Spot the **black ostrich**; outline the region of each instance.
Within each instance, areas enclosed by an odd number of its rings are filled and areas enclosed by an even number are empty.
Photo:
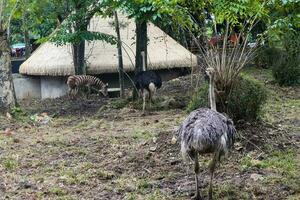
[[[202,199],[199,189],[199,165],[198,158],[199,154],[205,154],[209,153],[213,154],[213,158],[209,166],[210,174],[209,199],[212,200],[212,182],[215,169],[216,166],[220,161],[221,156],[226,156],[228,152],[233,145],[235,140],[236,130],[234,126],[233,121],[222,114],[216,111],[216,107],[214,91],[214,74],[215,72],[213,68],[208,68],[206,72],[210,79],[210,85],[209,92],[211,109],[205,108],[200,108],[192,112],[184,121],[176,132],[172,139],[172,143],[176,143],[177,137],[181,142],[181,152],[184,158],[189,158],[194,161],[194,165],[196,188],[196,193],[194,199],[198,200]]]
[[[137,73],[134,78],[134,82],[135,86],[143,98],[143,113],[145,112],[146,98],[148,92],[150,105],[151,105],[151,101],[153,101],[153,97],[155,94],[157,89],[159,89],[162,85],[162,81],[160,76],[157,72],[153,71],[146,71],[145,68],[145,57],[144,52],[142,52],[143,64],[143,71]]]

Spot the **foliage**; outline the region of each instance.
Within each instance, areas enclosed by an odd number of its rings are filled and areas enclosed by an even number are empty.
[[[283,46],[286,51],[290,57],[291,56],[295,57],[298,56],[300,53],[300,32],[289,32],[283,36]]]
[[[206,82],[198,88],[197,89],[188,105],[187,110],[187,112],[190,112],[198,108],[203,107],[208,107],[209,105],[208,97],[209,91],[209,87],[207,82]]]
[[[72,33],[70,33],[66,27],[62,27],[61,29],[57,31],[55,35],[53,35],[50,39],[50,41],[54,42],[58,45],[64,45],[68,43],[75,44],[76,44],[82,41],[88,41],[99,40],[104,41],[111,44],[116,44],[116,39],[114,36],[103,33],[98,32],[84,31],[79,31]]]
[[[300,83],[300,56],[291,56],[287,54],[283,53],[277,60],[272,67],[272,72],[275,79],[280,85],[284,85],[288,86],[295,85],[299,85]]]
[[[267,8],[269,12],[268,18],[264,21],[267,21],[268,25],[266,33],[268,35],[268,39],[272,42],[275,42],[282,41],[284,36],[289,33],[291,32],[295,33],[299,31],[300,27],[300,17],[299,13],[300,5],[300,1],[298,0],[288,0],[284,1],[278,0],[274,0],[276,1],[269,1],[267,5]]]
[[[255,120],[259,116],[260,110],[262,106],[265,102],[267,98],[267,92],[264,86],[254,79],[246,75],[241,75],[238,82],[232,90],[231,94],[227,98],[226,102],[223,102],[221,98],[217,98],[217,110],[220,112],[225,112],[235,121],[243,119],[246,120]],[[208,101],[208,84],[206,83],[200,87],[194,95],[192,99],[189,103],[187,110],[189,112],[198,108],[203,107],[208,107],[209,102]]]
[[[267,98],[267,90],[263,85],[253,78],[249,76],[242,74],[239,79],[238,83],[233,87],[232,91],[225,102],[218,102],[219,107],[219,111],[228,113],[231,118],[236,121],[241,119],[248,120],[256,120],[259,116],[262,105],[266,102]],[[225,110],[222,110],[221,104],[225,105]]]
[[[262,18],[266,13],[265,9],[264,8],[264,3],[258,0],[233,0],[235,1],[229,0],[215,0],[217,1],[212,1],[212,11],[216,18],[216,22],[218,23],[222,23],[225,21],[229,22],[231,24],[240,24],[242,19],[243,20],[253,20]]]
[[[65,18],[68,12],[67,8],[67,4],[62,3],[62,0],[45,0],[41,1],[37,0],[23,0],[18,2],[16,9],[12,17],[11,26],[11,40],[14,44],[14,42],[19,42],[23,41],[23,32],[25,29],[29,30],[30,38],[33,39],[43,38],[47,36],[54,31],[58,24],[59,19]]]
[[[75,44],[79,44],[80,42],[85,41],[102,40],[112,44],[116,43],[115,37],[107,34],[96,32],[87,31],[87,27],[89,23],[91,18],[97,13],[104,15],[109,15],[111,11],[110,9],[105,9],[107,5],[105,1],[87,0],[89,1],[79,0],[69,0],[70,9],[70,14],[66,18],[60,26],[58,31],[54,34],[50,36],[50,41],[54,42],[58,45],[63,45],[69,43]]]
[[[256,67],[263,68],[269,68],[273,66],[277,61],[278,57],[281,53],[283,51],[279,49],[274,47],[269,47],[265,45],[257,49],[256,53],[255,51],[255,55],[254,62]]]
[[[174,24],[182,26],[192,26],[192,21],[188,13],[188,9],[181,7],[179,3],[182,1],[178,0],[169,0],[165,1],[157,0],[133,0],[121,1],[119,0],[121,10],[126,12],[130,18],[135,18],[138,22],[149,21],[165,24]]]

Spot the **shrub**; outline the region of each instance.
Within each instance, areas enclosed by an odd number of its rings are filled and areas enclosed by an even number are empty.
[[[226,107],[225,105],[226,110],[224,110],[235,121],[243,119],[249,121],[257,119],[260,113],[262,105],[266,102],[267,98],[267,91],[265,87],[255,79],[250,77],[246,75],[241,75],[239,80],[228,97],[225,103]]]
[[[281,50],[277,48],[264,46],[262,47],[261,47],[255,52],[255,56],[254,61],[256,67],[263,68],[270,68],[276,61],[281,52]]]
[[[228,97],[222,102],[218,98],[217,104],[217,108],[219,112],[225,112],[235,121],[243,119],[246,120],[254,120],[258,118],[262,105],[264,104],[267,98],[267,91],[265,87],[260,83],[256,80],[246,75],[240,75],[238,82],[232,90]],[[208,84],[206,83],[200,87],[194,95],[189,103],[187,110],[189,112],[196,109],[200,107],[209,107],[208,94]]]
[[[293,85],[299,85],[300,83],[300,56],[290,56],[286,54],[283,54],[279,57],[281,58],[276,60],[278,61],[272,66],[272,72],[275,79],[279,84],[280,85],[292,86]]]
[[[300,54],[300,33],[298,32],[287,32],[287,33],[283,35],[282,42],[283,42],[283,46],[288,54],[289,56],[296,57]]]
[[[203,107],[209,107],[208,97],[209,91],[209,87],[207,82],[204,82],[200,87],[196,89],[194,94],[192,98],[187,107],[187,112],[190,112],[198,108]]]

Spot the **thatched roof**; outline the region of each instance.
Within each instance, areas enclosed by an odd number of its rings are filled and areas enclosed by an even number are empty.
[[[148,23],[148,36],[150,40],[148,46],[148,69],[162,69],[186,67],[196,66],[196,57],[173,39],[151,23]],[[46,42],[39,47],[20,67],[20,74],[37,75],[64,76],[74,74],[74,69],[71,50],[71,45],[59,46],[49,42]],[[99,41],[94,41],[86,44],[87,69],[87,74],[94,74],[113,73],[117,72],[118,65],[117,50],[116,45],[111,45],[105,42]],[[120,30],[123,44],[123,55],[124,71],[133,71],[135,59],[135,21],[124,16],[120,15],[119,18],[120,23],[127,25]],[[111,18],[105,18],[95,17],[90,22],[89,31],[97,31],[113,35],[116,35],[115,31],[112,24],[114,20]]]

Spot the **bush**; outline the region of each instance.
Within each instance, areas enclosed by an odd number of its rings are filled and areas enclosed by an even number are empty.
[[[264,46],[262,47],[261,47],[256,51],[254,61],[256,67],[263,68],[270,68],[276,61],[281,52],[281,50],[277,48]]]
[[[207,82],[204,82],[200,87],[196,89],[195,93],[192,98],[187,107],[187,112],[190,112],[198,108],[203,107],[209,107],[208,95],[209,93],[209,86]]]
[[[228,114],[234,121],[241,120],[241,119],[250,121],[258,118],[262,105],[264,104],[267,98],[267,91],[265,87],[260,83],[256,80],[246,75],[241,75],[238,82],[230,94],[226,99],[228,99],[223,103],[218,100],[217,103],[217,110],[220,112],[224,112]],[[196,109],[200,107],[209,107],[208,94],[208,84],[206,83],[201,86],[194,95],[189,103],[187,110],[189,112]]]
[[[280,85],[290,86],[295,85],[299,85],[300,83],[300,56],[290,56],[286,54],[282,54],[277,60],[277,61],[272,67],[272,72],[275,79],[279,84]]]
[[[257,119],[260,113],[262,105],[266,102],[267,98],[267,91],[265,87],[255,79],[250,77],[246,75],[241,75],[238,83],[233,89],[231,93],[227,99],[226,106],[226,110],[229,115],[232,119],[236,121],[241,119],[249,121]]]

